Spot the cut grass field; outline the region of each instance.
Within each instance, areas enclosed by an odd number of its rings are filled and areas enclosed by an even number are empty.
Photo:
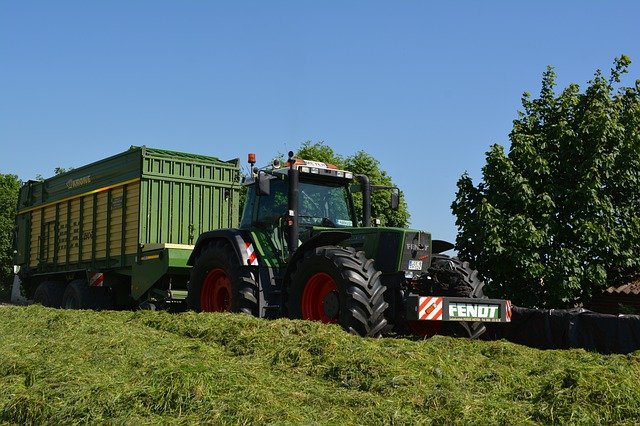
[[[488,342],[438,336],[422,341],[388,338],[376,340],[350,336],[337,327],[308,322],[283,320],[267,321],[242,315],[148,312],[102,312],[58,310],[32,306],[0,308],[0,420],[5,423],[69,424],[74,423],[163,424],[211,423],[216,424],[417,424],[527,424],[532,423],[637,424],[640,414],[640,351],[629,355],[602,355],[581,350],[541,351],[506,342]]]

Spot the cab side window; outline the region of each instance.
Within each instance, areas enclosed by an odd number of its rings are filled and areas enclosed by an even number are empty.
[[[255,205],[255,187],[252,185],[247,188],[247,193],[243,210],[240,226],[240,228],[246,229],[250,228],[253,222],[254,209]]]
[[[277,226],[278,219],[287,213],[287,189],[284,181],[274,179],[271,183],[270,194],[265,196],[255,197],[257,205],[257,210],[256,223],[270,228]]]

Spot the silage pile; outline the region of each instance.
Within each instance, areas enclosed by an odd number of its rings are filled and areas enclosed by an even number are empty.
[[[189,313],[174,315],[161,312],[101,312],[56,310],[35,306],[0,309],[0,420],[11,423],[243,423],[353,424],[382,423],[553,423],[558,422],[635,424],[640,415],[640,352],[628,355],[603,355],[581,351],[542,351],[504,342],[487,342],[436,336],[424,341],[388,338],[375,340],[348,335],[336,326],[289,320],[266,321],[242,315]]]

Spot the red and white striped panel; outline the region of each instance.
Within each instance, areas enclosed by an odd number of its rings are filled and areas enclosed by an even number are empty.
[[[104,280],[104,275],[103,273],[91,272],[93,273],[89,273],[89,286],[92,287],[99,287],[103,286]]]
[[[506,322],[511,322],[512,314],[512,306],[511,301],[507,300],[506,303],[506,313],[505,311]]]
[[[428,297],[421,297],[420,300],[418,314],[418,318],[421,320],[442,320],[443,306],[443,297],[436,297],[430,296]]]
[[[245,247],[248,257],[248,264],[252,266],[257,266],[258,262],[257,255],[254,249],[253,244],[249,242],[245,242]]]

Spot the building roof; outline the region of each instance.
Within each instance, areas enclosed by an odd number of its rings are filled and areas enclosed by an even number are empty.
[[[606,289],[607,293],[627,294],[640,295],[640,280],[638,280],[616,287],[612,286]]]

